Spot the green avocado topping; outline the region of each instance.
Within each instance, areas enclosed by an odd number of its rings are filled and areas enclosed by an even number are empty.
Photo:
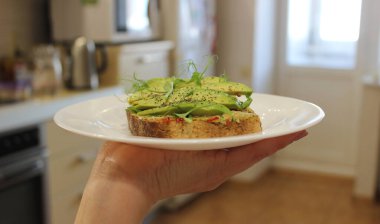
[[[194,63],[190,62],[189,66],[194,69],[191,78],[185,79],[175,77],[163,78],[154,78],[146,81],[140,80],[134,77],[135,80],[132,86],[132,92],[128,98],[129,107],[126,109],[140,116],[172,116],[180,118],[190,123],[192,117],[201,117],[214,116],[232,115],[231,109],[239,111],[246,109],[251,104],[252,100],[250,96],[253,92],[251,88],[241,83],[229,81],[224,77],[204,77],[205,70],[199,73]]]

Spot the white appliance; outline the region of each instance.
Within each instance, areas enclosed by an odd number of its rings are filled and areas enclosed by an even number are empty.
[[[187,60],[193,60],[198,66],[201,71],[207,63],[207,57],[212,56],[216,53],[216,39],[217,35],[216,28],[216,0],[161,0],[160,3],[162,11],[163,35],[163,39],[172,41],[175,46],[172,57],[172,72],[177,75],[182,75],[187,65]],[[206,73],[214,75],[214,66],[210,66]]]
[[[93,0],[89,1],[83,0],[51,0],[51,16],[54,41],[70,41],[80,36],[84,36],[97,42],[120,42],[153,40],[161,38],[160,12],[158,0]]]

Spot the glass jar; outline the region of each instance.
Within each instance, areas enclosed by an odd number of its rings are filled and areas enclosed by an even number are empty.
[[[52,95],[56,93],[62,85],[62,65],[60,59],[60,55],[58,49],[51,45],[40,45],[34,49],[33,54],[34,67],[33,82],[33,93],[37,95],[42,94],[50,94]]]

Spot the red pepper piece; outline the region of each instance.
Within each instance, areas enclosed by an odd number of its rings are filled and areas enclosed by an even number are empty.
[[[207,122],[211,122],[210,123],[219,119],[220,118],[216,116],[216,117],[209,118],[207,121]]]

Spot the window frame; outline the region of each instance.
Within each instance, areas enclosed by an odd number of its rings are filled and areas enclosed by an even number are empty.
[[[354,41],[327,41],[322,39],[320,34],[321,34],[320,20],[321,14],[321,0],[310,0],[309,9],[310,14],[309,15],[308,27],[306,37],[304,40],[298,42],[291,39],[290,33],[291,31],[289,22],[290,18],[290,11],[292,0],[288,0],[286,3],[286,36],[285,34],[286,42],[286,63],[291,66],[304,66],[315,67],[338,68],[350,69],[354,68],[356,59],[358,40]],[[361,0],[361,5],[363,4],[363,0]]]

